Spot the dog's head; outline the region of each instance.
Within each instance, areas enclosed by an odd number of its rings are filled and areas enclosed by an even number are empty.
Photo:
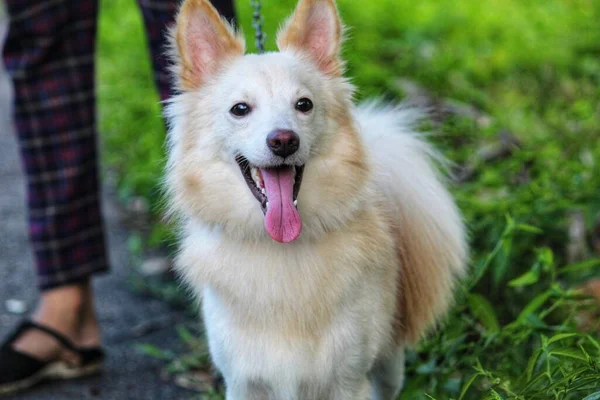
[[[171,123],[168,180],[175,208],[181,210],[189,217],[224,229],[231,234],[256,237],[266,230],[273,240],[288,243],[299,237],[304,223],[304,235],[314,235],[340,227],[357,208],[367,174],[364,152],[351,116],[352,88],[343,77],[343,63],[340,57],[342,26],[334,0],[303,0],[278,35],[277,41],[280,52],[244,55],[244,41],[218,14],[208,0],[186,0],[181,8],[173,34],[173,46],[175,73],[180,93],[167,108]]]

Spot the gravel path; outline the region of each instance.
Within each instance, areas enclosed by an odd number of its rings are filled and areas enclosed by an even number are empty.
[[[160,347],[178,350],[180,346],[175,326],[185,320],[185,316],[159,301],[134,295],[127,286],[127,233],[120,223],[119,212],[109,195],[105,194],[105,215],[107,220],[111,259],[113,267],[112,273],[96,280],[97,302],[104,340],[109,355],[104,375],[75,382],[46,384],[31,392],[8,398],[25,400],[98,399],[139,400],[158,399],[189,399],[193,394],[160,379],[161,362],[140,354],[134,346],[139,343],[151,343]],[[23,316],[8,313],[6,300],[14,299],[24,302],[30,309],[34,307],[37,295],[31,251],[26,234],[24,199],[24,184],[17,147],[10,123],[10,88],[4,71],[0,71],[0,322],[0,339],[9,333]],[[141,337],[132,333],[135,327],[141,327],[157,323],[158,329]],[[0,39],[5,27],[0,20]]]

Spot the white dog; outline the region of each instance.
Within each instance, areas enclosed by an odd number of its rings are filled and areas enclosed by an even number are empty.
[[[212,360],[225,377],[228,399],[312,400],[395,399],[403,383],[404,347],[415,343],[446,312],[452,300],[455,283],[465,269],[466,249],[464,228],[453,200],[440,182],[430,159],[436,154],[409,128],[417,116],[409,111],[373,104],[356,108],[352,103],[353,88],[343,76],[344,63],[340,58],[342,26],[333,0],[303,0],[277,37],[280,52],[245,56],[244,42],[217,13],[207,0],[185,0],[173,34],[173,54],[180,93],[167,107],[171,125],[167,183],[173,211],[181,217],[183,239],[177,265],[182,277],[201,299]]]

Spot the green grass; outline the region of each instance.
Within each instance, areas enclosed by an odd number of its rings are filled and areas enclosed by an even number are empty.
[[[156,202],[159,196],[158,182],[164,163],[164,147],[165,131],[161,116],[158,94],[154,85],[142,20],[133,0],[102,0],[99,32],[98,57],[98,69],[99,125],[105,149],[104,160],[107,165],[119,172],[118,177],[119,192],[123,198],[135,195],[142,195]]]
[[[522,148],[509,157],[480,166],[472,181],[451,187],[468,223],[471,236],[473,272],[459,293],[456,306],[445,327],[409,354],[408,379],[402,399],[424,399],[426,394],[437,399],[580,399],[600,389],[600,349],[597,332],[589,335],[577,328],[578,309],[588,304],[573,288],[593,276],[599,276],[600,264],[589,253],[587,264],[567,265],[568,217],[574,210],[582,213],[588,231],[600,212],[600,31],[600,8],[595,0],[477,0],[365,1],[339,0],[340,10],[349,29],[345,52],[349,74],[359,89],[358,98],[378,96],[400,100],[404,95],[396,83],[399,77],[417,82],[438,97],[455,99],[473,105],[491,116],[491,123],[483,128],[463,117],[449,118],[431,138],[450,160],[462,164],[505,128],[522,140]],[[139,15],[132,0],[103,0],[100,32],[99,85],[100,128],[103,134],[106,165],[117,171],[119,190],[123,198],[134,195],[146,196],[155,207],[160,201],[159,182],[164,159],[164,130],[153,84]],[[294,0],[264,0],[268,49],[273,49],[277,26],[293,8]],[[238,5],[249,48],[253,50],[249,5],[244,1]],[[167,230],[159,224],[150,242],[159,244]]]

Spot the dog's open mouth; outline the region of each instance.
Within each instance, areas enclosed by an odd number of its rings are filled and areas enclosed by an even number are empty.
[[[299,237],[302,227],[302,222],[298,210],[297,198],[300,188],[304,169],[304,165],[300,166],[294,166],[282,165],[277,167],[259,168],[252,166],[244,156],[237,156],[236,160],[250,190],[260,204],[265,216],[265,228],[271,237],[275,240],[282,243],[290,243]]]

